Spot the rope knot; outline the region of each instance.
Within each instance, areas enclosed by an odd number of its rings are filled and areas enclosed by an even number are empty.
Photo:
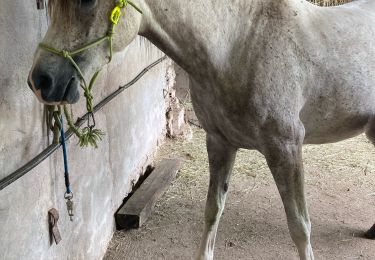
[[[64,58],[68,58],[70,55],[68,51],[64,50],[62,50],[61,53]]]
[[[89,89],[87,87],[84,91],[84,95],[86,99],[86,107],[88,112],[92,112],[93,110],[93,99],[94,99],[93,95]]]
[[[128,3],[128,1],[126,0],[117,0],[116,3],[117,6],[121,8],[124,8]]]
[[[93,95],[90,91],[86,90],[84,91],[84,95],[87,100],[92,101],[94,99]]]
[[[113,28],[109,30],[108,29],[107,36],[110,38],[112,38],[114,34],[114,32]]]

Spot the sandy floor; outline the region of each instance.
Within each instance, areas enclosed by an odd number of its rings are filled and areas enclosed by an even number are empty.
[[[374,224],[375,220],[375,150],[364,136],[332,145],[306,146],[304,150],[307,196],[313,228],[312,241],[316,259],[375,259],[375,241],[363,239],[362,234]],[[157,205],[154,214],[144,226],[138,230],[116,232],[109,247],[105,260],[120,259],[132,260],[141,259],[193,259],[200,240],[203,224],[203,214],[208,181],[208,168],[203,131],[195,128],[193,142],[180,141],[168,142],[160,151],[159,158],[174,157],[178,156],[187,159],[177,179]],[[282,204],[269,171],[262,156],[258,152],[241,150],[238,155],[225,211],[220,224],[215,251],[215,259],[252,259],[256,260],[267,259],[298,259],[296,250],[289,236]]]

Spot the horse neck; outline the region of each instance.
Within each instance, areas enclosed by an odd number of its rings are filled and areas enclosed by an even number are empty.
[[[236,48],[243,48],[240,46],[248,46],[247,41],[257,33],[253,30],[261,31],[264,26],[268,23],[265,13],[271,12],[273,16],[283,12],[290,7],[290,2],[297,2],[293,0],[235,0],[231,1],[225,0],[194,0],[190,1],[182,0],[140,0],[144,11],[143,25],[140,34],[148,39],[163,51],[182,67],[191,74],[198,73],[197,68],[205,68],[215,64],[221,66],[225,63],[227,63],[229,52]]]
[[[223,44],[228,40],[224,38],[225,32],[231,30],[230,26],[237,24],[239,4],[230,4],[231,1],[223,0],[194,0],[190,1],[182,0],[144,0],[145,7],[144,18],[144,25],[140,34],[148,39],[186,70],[191,71],[196,67],[206,66],[211,59],[213,48],[216,48],[216,52],[219,51],[217,45]],[[246,9],[249,9],[254,7],[250,3],[256,1],[242,1],[247,3]],[[240,12],[246,12],[245,10]]]

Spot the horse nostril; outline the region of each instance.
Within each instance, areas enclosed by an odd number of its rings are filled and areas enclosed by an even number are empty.
[[[44,101],[51,101],[53,93],[54,85],[54,79],[52,75],[47,72],[38,70],[37,70],[33,72],[32,77],[33,87],[37,90],[41,90],[41,97],[42,97]]]
[[[36,90],[45,90],[49,89],[53,87],[53,82],[54,82],[53,78],[51,74],[45,70],[41,70],[39,67],[39,69],[35,69],[32,73],[31,78],[32,83],[33,81],[33,86],[35,89]]]
[[[52,87],[53,81],[52,77],[47,74],[44,74],[39,76],[39,80],[35,82],[37,90],[38,88],[42,90],[46,90]]]

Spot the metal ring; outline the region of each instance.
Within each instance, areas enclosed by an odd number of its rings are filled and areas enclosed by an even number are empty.
[[[69,200],[73,199],[73,193],[71,192],[69,193],[65,192],[64,197],[65,199]]]

